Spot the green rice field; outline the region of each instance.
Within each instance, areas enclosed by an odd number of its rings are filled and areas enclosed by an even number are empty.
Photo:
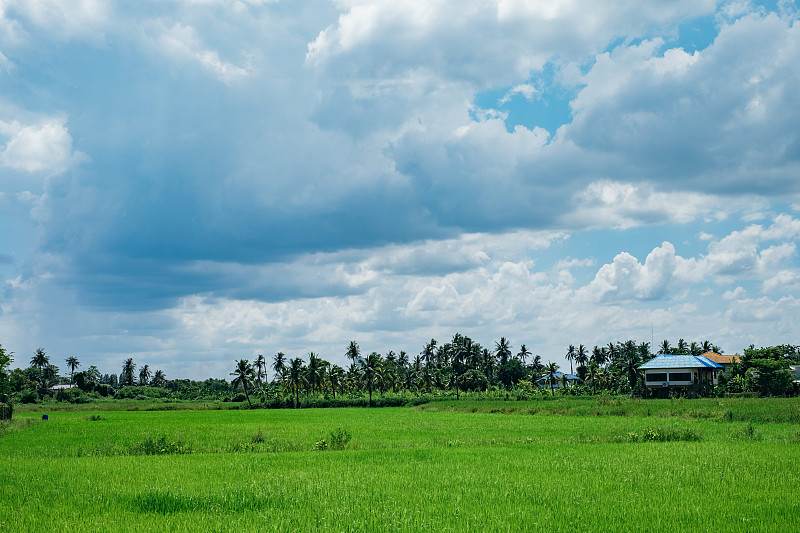
[[[54,411],[44,406],[14,414],[14,422],[0,426],[0,532],[193,531],[800,531],[800,401],[796,399],[642,400],[592,398],[521,402],[486,401],[436,402],[412,408],[269,410],[112,410]]]

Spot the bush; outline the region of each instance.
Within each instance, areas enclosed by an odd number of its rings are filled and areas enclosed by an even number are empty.
[[[10,398],[7,394],[2,396],[0,403],[0,420],[11,420],[13,413],[13,406]]]
[[[26,404],[30,404],[37,403],[38,399],[38,394],[33,390],[24,390],[20,395],[20,403]]]
[[[113,396],[115,392],[114,388],[109,384],[98,384],[94,386],[94,391],[102,397],[106,397]]]
[[[124,386],[114,394],[114,399],[141,399],[145,400],[149,399],[170,397],[171,395],[170,391],[162,388],[145,386]]]

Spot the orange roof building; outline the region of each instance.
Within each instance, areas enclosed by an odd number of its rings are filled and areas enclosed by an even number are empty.
[[[715,352],[709,351],[702,354],[703,357],[705,357],[714,362],[723,365],[728,365],[741,362],[741,356],[737,355],[722,355]]]

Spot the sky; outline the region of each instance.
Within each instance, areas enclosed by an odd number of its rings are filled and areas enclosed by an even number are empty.
[[[118,2],[93,0],[0,0],[0,342],[23,368],[40,346],[64,372],[69,355],[106,373],[119,372],[126,357],[172,378],[228,378],[235,360],[280,352],[303,358],[311,351],[342,366],[351,339],[364,351],[419,353],[431,337],[444,342],[458,332],[492,349],[501,336],[563,366],[568,344],[592,346],[628,339],[644,342],[711,341],[727,353],[741,353],[748,345],[800,344],[800,2],[770,1],[413,0],[386,2],[359,0],[193,0]]]

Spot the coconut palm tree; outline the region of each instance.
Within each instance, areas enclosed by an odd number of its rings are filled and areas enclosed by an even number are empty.
[[[334,400],[336,397],[337,388],[341,390],[344,381],[345,375],[344,369],[337,365],[333,365],[328,373],[328,378],[330,382]]]
[[[605,364],[607,355],[605,348],[601,348],[596,345],[592,348],[592,353],[589,359],[593,362],[598,366],[601,367]]]
[[[75,378],[74,377],[76,368],[77,368],[81,365],[76,356],[71,356],[65,360],[67,364],[70,369],[71,375],[71,381],[74,385]]]
[[[586,382],[591,382],[592,390],[592,394],[596,394],[596,386],[598,381],[600,377],[600,368],[595,361],[591,361],[587,369],[586,378]]]
[[[512,354],[511,349],[509,342],[505,337],[501,337],[500,340],[495,343],[495,354],[501,366],[507,363]]]
[[[324,367],[322,359],[312,352],[309,352],[309,363],[307,367],[307,374],[312,393],[315,393],[322,383],[322,375],[324,371]]]
[[[424,347],[422,352],[420,355],[425,364],[429,366],[433,364],[436,352],[437,341],[432,338]]]
[[[35,353],[30,362],[31,365],[36,367],[39,371],[40,374],[46,366],[50,363],[49,357],[42,348],[37,348]]]
[[[276,378],[277,379],[282,381],[286,370],[285,361],[286,363],[285,354],[279,351],[274,357],[272,368],[274,370]]]
[[[123,364],[122,371],[120,375],[120,386],[130,385],[134,385],[134,373],[136,365],[134,363],[132,358],[128,358]]]
[[[526,364],[527,357],[531,355],[531,352],[527,349],[525,344],[520,345],[520,351],[518,352],[517,357],[521,360],[523,364]]]
[[[552,362],[548,362],[545,368],[547,372],[546,376],[546,380],[550,385],[551,393],[554,397],[554,383],[556,379],[555,375],[558,371],[559,367],[556,363]]]
[[[585,366],[588,362],[589,356],[588,358],[588,353],[586,347],[582,344],[580,344],[575,355],[575,359],[576,363],[580,366]]]
[[[304,361],[300,358],[295,358],[291,360],[286,374],[287,384],[291,391],[295,399],[295,408],[299,408],[299,392],[302,387],[308,383],[304,370]]]
[[[248,387],[255,378],[255,373],[253,368],[249,361],[244,359],[242,359],[237,362],[236,370],[229,375],[235,376],[231,383],[234,389],[235,390],[240,384],[243,389],[250,408],[252,408],[252,404],[250,400]]]
[[[664,339],[660,346],[658,353],[661,354],[670,354],[674,351],[668,340]]]
[[[256,359],[254,363],[255,377],[256,385],[260,386],[265,380],[267,376],[266,371],[266,360],[262,354],[258,354]]]
[[[162,370],[157,370],[154,375],[151,381],[151,386],[156,387],[161,387],[163,388],[166,384],[166,376]]]
[[[566,355],[566,359],[570,362],[570,373],[573,373],[573,368],[572,363],[575,359],[576,354],[576,350],[574,346],[570,344],[568,348],[568,351]]]
[[[678,341],[677,348],[677,352],[680,354],[689,354],[689,346],[687,342],[682,338],[681,337]]]
[[[372,396],[374,386],[379,385],[383,383],[383,374],[382,361],[380,355],[375,352],[373,352],[365,359],[360,360],[361,381],[366,384],[369,395],[369,403],[371,407],[373,405]]]
[[[139,384],[143,386],[147,386],[151,377],[151,373],[149,367],[146,363],[140,370],[139,375]]]
[[[346,357],[351,360],[352,364],[356,364],[357,359],[360,357],[360,348],[356,341],[350,341],[350,342],[346,351]]]

